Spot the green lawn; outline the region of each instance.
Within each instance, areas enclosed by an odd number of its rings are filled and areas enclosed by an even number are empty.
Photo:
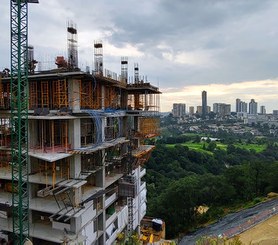
[[[236,143],[235,146],[240,148],[250,150],[254,150],[258,153],[259,153],[266,149],[266,145],[248,144],[244,143],[240,144],[241,143]],[[181,145],[189,147],[189,149],[190,149],[202,152],[211,153],[208,151],[203,149],[203,147],[204,143],[207,148],[208,143],[204,142],[197,143],[189,142],[185,142],[187,143],[182,143]],[[217,146],[217,148],[219,148],[223,150],[225,150],[227,149],[227,145],[219,142],[216,142]],[[167,144],[167,147],[173,147],[176,145],[174,144]]]
[[[265,150],[267,146],[266,144],[261,145],[255,144],[248,144],[244,143],[242,144],[236,143],[238,144],[233,144],[237,147],[244,149],[250,150],[254,150],[258,153],[259,153]]]

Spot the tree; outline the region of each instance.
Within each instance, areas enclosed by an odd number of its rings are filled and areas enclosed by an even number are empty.
[[[196,213],[195,208],[198,204],[198,179],[194,176],[190,176],[181,179],[170,183],[169,187],[161,194],[157,200],[156,216],[164,219],[167,225],[166,227],[168,236],[173,237],[186,228],[188,228],[195,223],[195,217]]]
[[[208,145],[207,148],[207,150],[212,151],[214,151],[217,145],[215,141],[211,141]]]

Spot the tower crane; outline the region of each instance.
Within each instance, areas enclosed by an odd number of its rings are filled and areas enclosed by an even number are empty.
[[[12,204],[13,230],[14,238],[14,244],[18,244],[22,245],[27,239],[29,235],[29,213],[28,166],[28,3],[38,3],[38,0],[10,0],[11,46],[11,119],[12,139],[11,143],[12,151]]]

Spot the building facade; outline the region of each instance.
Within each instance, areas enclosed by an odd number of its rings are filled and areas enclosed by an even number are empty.
[[[236,99],[236,112],[247,113],[248,111],[248,107],[246,102],[239,100],[241,99]]]
[[[146,212],[146,184],[142,179],[146,172],[144,165],[155,146],[141,144],[144,139],[156,136],[159,132],[159,89],[143,81],[128,83],[124,80],[118,80],[110,76],[108,72],[89,74],[78,69],[72,70],[64,67],[57,69],[35,73],[29,76],[28,155],[29,215],[30,239],[34,244],[113,244],[119,234],[128,235],[133,231],[138,231],[142,219]],[[12,239],[13,223],[12,203],[16,185],[11,174],[11,139],[10,102],[11,98],[10,89],[10,77],[0,79],[0,108],[1,112],[0,125],[0,237],[8,241]]]
[[[260,114],[266,114],[266,110],[265,106],[260,106]]]
[[[202,118],[205,118],[208,113],[207,106],[207,93],[206,91],[202,91]]]
[[[253,115],[257,115],[258,113],[257,109],[258,107],[257,101],[256,103],[254,99],[250,99],[252,100],[249,102],[249,114]]]
[[[172,112],[174,117],[182,117],[186,115],[186,104],[182,103],[174,103],[173,106]]]
[[[195,106],[190,106],[189,109],[189,114],[191,115],[195,114],[194,107]]]
[[[220,103],[214,103],[213,106],[213,111],[217,116],[221,117],[230,116],[231,114],[231,106],[230,104]]]

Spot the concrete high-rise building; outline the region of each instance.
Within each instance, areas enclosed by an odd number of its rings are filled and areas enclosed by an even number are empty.
[[[197,114],[201,115],[202,113],[202,106],[197,106],[196,111]]]
[[[236,112],[246,112],[247,114],[247,103],[240,100],[241,99],[236,99]]]
[[[274,116],[278,116],[278,110],[273,110],[273,114]]]
[[[265,106],[260,106],[260,114],[266,114],[266,110]]]
[[[245,102],[241,102],[241,112],[247,113],[247,103]]]
[[[202,118],[205,118],[208,113],[207,108],[207,93],[206,91],[202,91]]]
[[[254,99],[250,99],[252,100],[249,102],[249,114],[254,115],[258,114],[257,113],[257,108],[258,106],[257,101],[256,103]]]
[[[182,117],[186,115],[186,104],[180,103],[174,103],[173,106],[172,112],[174,117]]]
[[[159,89],[149,83],[132,83],[128,84],[124,81],[115,80],[108,74],[94,75],[78,70],[64,68],[58,74],[56,70],[33,74],[29,76],[28,125],[28,165],[30,240],[35,244],[46,244],[50,245],[65,244],[114,244],[119,233],[126,234],[139,230],[141,220],[146,213],[146,184],[142,178],[146,173],[144,165],[155,146],[142,144],[144,137],[153,137],[158,134],[159,126]],[[12,192],[17,190],[17,183],[12,181],[11,138],[12,127],[10,117],[10,76],[0,79],[0,88],[5,97],[0,100],[0,152],[1,156],[0,169],[0,239],[12,239],[13,220],[12,216]]]
[[[203,114],[203,109],[202,108],[204,107],[200,106],[197,106],[196,114],[197,113],[201,115]],[[207,115],[210,111],[211,113],[211,107],[209,106],[206,107]]]
[[[190,106],[189,109],[189,114],[192,115],[195,113],[194,108],[194,106]]]
[[[213,106],[213,112],[219,116],[222,117],[231,115],[231,106],[230,104],[220,103],[214,103]]]
[[[240,107],[241,100],[238,98],[236,100],[236,112],[241,112]]]

